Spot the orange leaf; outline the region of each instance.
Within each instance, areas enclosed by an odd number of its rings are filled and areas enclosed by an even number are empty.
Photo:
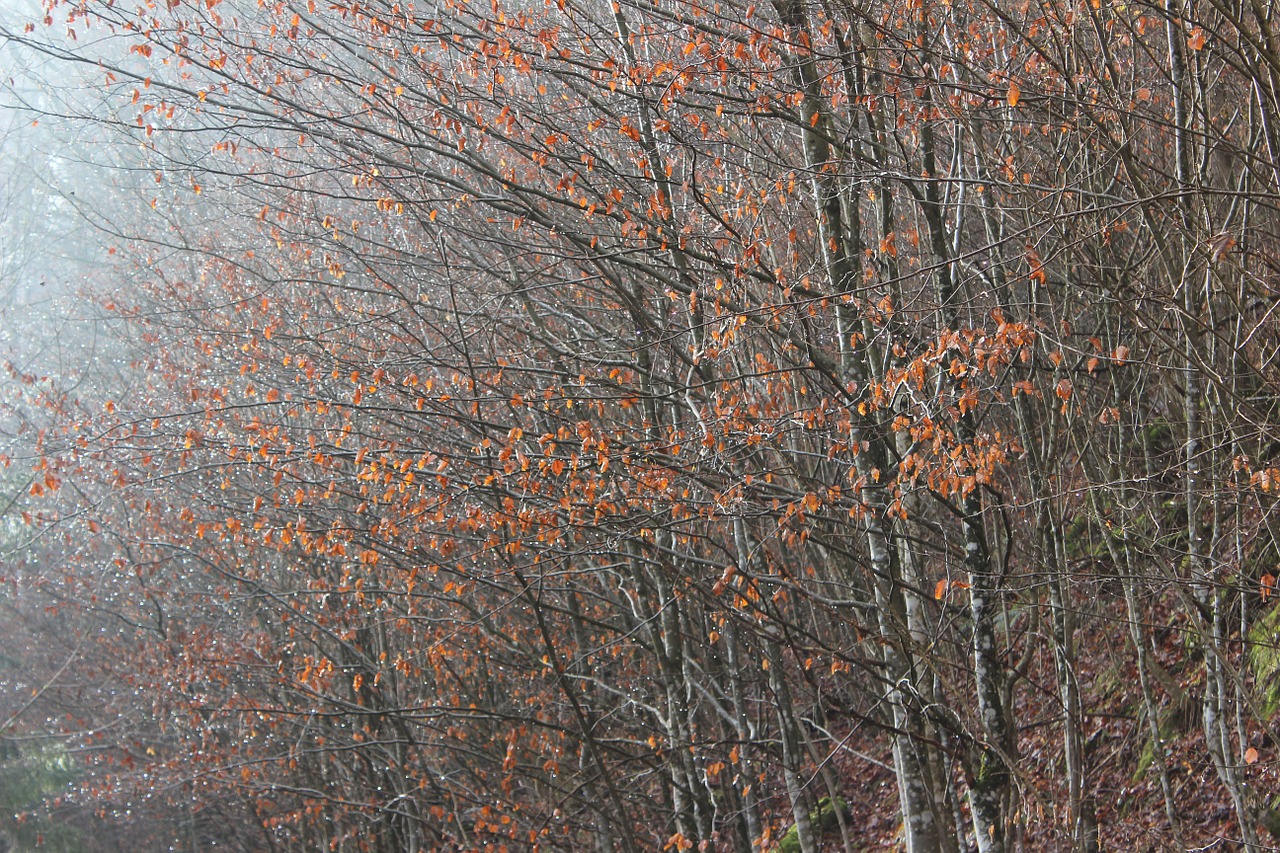
[[[1191,32],[1187,40],[1187,44],[1192,50],[1197,51],[1201,50],[1204,46],[1206,42],[1206,35],[1202,28],[1196,26]]]
[[[1260,579],[1260,596],[1263,601],[1267,601],[1275,589],[1276,578],[1272,575],[1268,573],[1263,575]]]
[[[1257,762],[1259,758],[1259,755],[1257,749],[1253,747],[1249,747],[1245,752],[1243,757],[1246,764],[1251,765]]]
[[[949,584],[948,580],[944,578],[939,580],[935,586],[934,595],[935,600],[941,600],[946,593]]]
[[[677,832],[669,838],[663,848],[664,850],[674,849],[678,851],[686,850],[693,847],[693,843],[684,837],[681,833]]]
[[[733,578],[737,571],[737,566],[731,564],[723,571],[722,575],[714,585],[712,589],[712,594],[717,596],[721,594],[729,582]]]
[[[1211,255],[1211,262],[1216,263],[1236,245],[1236,240],[1230,233],[1222,232],[1210,239],[1208,245]]]
[[[1017,84],[1011,82],[1008,89],[1007,96],[1007,100],[1010,107],[1017,107],[1020,99],[1020,89]]]
[[[1026,257],[1030,270],[1029,279],[1042,284],[1046,283],[1047,277],[1044,268],[1043,261],[1034,246],[1029,243],[1025,246]]]

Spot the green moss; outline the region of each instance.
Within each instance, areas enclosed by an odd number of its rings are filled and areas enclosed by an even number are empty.
[[[1157,744],[1148,736],[1144,740],[1131,781],[1135,784],[1139,782],[1144,775],[1155,762]],[[1160,717],[1159,728],[1161,740],[1166,743],[1176,737],[1177,726],[1170,717],[1174,715],[1161,713]]]
[[[1262,810],[1260,820],[1263,826],[1270,834],[1275,839],[1280,840],[1280,796],[1272,800],[1268,806]]]
[[[812,828],[818,840],[839,834],[840,816],[849,817],[848,803],[841,798],[836,798],[834,802],[831,797],[823,797],[819,802],[817,808],[810,812],[809,817]],[[779,841],[775,849],[776,853],[800,853],[801,849],[797,825],[792,825]]]
[[[1254,676],[1259,704],[1265,718],[1270,719],[1280,708],[1280,607],[1272,607],[1252,625],[1248,635],[1248,660]]]

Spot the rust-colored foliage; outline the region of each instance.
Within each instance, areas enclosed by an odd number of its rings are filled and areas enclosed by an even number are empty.
[[[1087,849],[1201,843],[1218,831],[1255,846],[1269,779],[1275,660],[1255,626],[1274,624],[1275,272],[1270,77],[1251,79],[1258,23],[1147,5],[887,2],[879,5],[654,3],[201,3],[49,3],[47,22],[79,35],[74,55],[94,60],[155,177],[154,192],[111,253],[111,275],[131,275],[102,305],[133,362],[129,387],[80,388],[59,401],[22,502],[48,553],[65,550],[65,571],[41,584],[86,638],[76,687],[52,685],[85,743],[85,802],[205,815],[198,836],[243,850],[772,849],[790,830],[799,849]],[[1131,801],[1110,802],[1114,741]],[[82,36],[105,31],[126,47],[93,54]],[[860,779],[897,787],[899,816]],[[1179,808],[1194,783],[1203,816]]]

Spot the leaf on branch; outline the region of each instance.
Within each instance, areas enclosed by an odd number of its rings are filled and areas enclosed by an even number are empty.
[[[727,566],[721,576],[712,588],[712,594],[717,596],[721,594],[729,582],[737,572],[737,566],[732,564]]]
[[[1223,232],[1211,237],[1207,244],[1211,254],[1211,262],[1216,263],[1236,245],[1236,239],[1229,233]]]
[[[1047,279],[1043,264],[1043,260],[1034,246],[1029,243],[1025,246],[1026,257],[1030,270],[1029,279],[1040,284],[1045,284]]]

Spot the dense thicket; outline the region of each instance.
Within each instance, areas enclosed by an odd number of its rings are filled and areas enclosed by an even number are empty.
[[[134,140],[130,199],[94,213],[112,243],[94,282],[112,344],[131,364],[111,381],[70,382],[13,368],[18,443],[7,599],[16,624],[60,639],[31,649],[5,737],[55,726],[81,761],[81,784],[67,795],[143,845],[254,850],[860,849],[897,843],[910,851],[1199,847],[1220,837],[1254,851],[1269,843],[1277,687],[1274,490],[1280,487],[1277,334],[1280,59],[1268,6],[1225,2],[697,2],[113,3],[51,4],[46,21],[10,41],[90,73],[107,97],[93,115],[102,138]]]

